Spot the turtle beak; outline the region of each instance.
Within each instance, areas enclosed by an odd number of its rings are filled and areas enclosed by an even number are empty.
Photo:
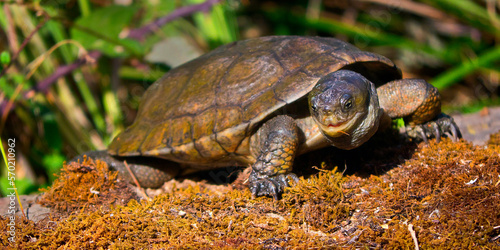
[[[331,137],[337,137],[342,135],[346,135],[346,132],[343,131],[346,130],[348,125],[346,121],[341,121],[337,119],[330,115],[331,116],[324,116],[320,118],[321,122],[319,123],[322,130]]]
[[[322,124],[327,127],[330,128],[337,128],[343,125],[346,122],[340,121],[339,121],[336,119],[335,119],[330,115],[326,116],[323,116],[322,119]]]

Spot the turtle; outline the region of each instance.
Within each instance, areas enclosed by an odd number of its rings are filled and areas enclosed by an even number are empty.
[[[363,51],[348,43],[334,38],[297,36],[270,36],[243,40],[227,44],[171,70],[151,85],[144,93],[134,122],[114,138],[107,150],[87,152],[87,156],[105,161],[123,177],[128,180],[129,173],[124,166],[125,160],[142,187],[154,188],[177,176],[228,166],[251,166],[252,170],[247,181],[253,196],[272,196],[277,199],[286,187],[293,185],[298,177],[292,172],[295,156],[329,146],[347,150],[358,147],[396,118],[403,118],[410,134],[423,139],[434,137],[438,139],[446,133],[455,140],[461,137],[460,131],[452,118],[441,112],[441,102],[438,90],[426,81],[419,79],[402,79],[402,72],[390,59],[377,54]]]

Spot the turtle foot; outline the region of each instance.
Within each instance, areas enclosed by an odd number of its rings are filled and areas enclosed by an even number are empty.
[[[413,126],[407,126],[406,131],[409,137],[414,138],[418,138],[423,140],[427,143],[429,138],[435,137],[437,142],[439,143],[442,136],[448,134],[454,143],[455,142],[462,137],[461,133],[453,118],[443,113],[442,113],[432,120],[426,123]]]
[[[294,183],[298,182],[298,178],[294,173],[281,174],[271,177],[265,177],[257,178],[253,172],[250,177],[250,184],[249,188],[253,196],[272,196],[276,200],[278,200],[280,195],[283,193],[285,187],[289,187],[291,186],[290,182],[292,181]]]

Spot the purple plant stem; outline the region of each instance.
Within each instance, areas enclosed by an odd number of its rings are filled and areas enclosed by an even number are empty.
[[[50,87],[53,83],[57,81],[57,79],[70,73],[74,70],[85,64],[89,61],[86,57],[82,58],[79,58],[72,63],[70,64],[61,66],[57,68],[53,74],[41,81],[37,83],[37,84],[34,88],[34,90],[41,92],[46,92]],[[92,57],[88,59],[94,60],[97,60],[102,54],[101,52],[97,51],[90,51],[87,56]]]

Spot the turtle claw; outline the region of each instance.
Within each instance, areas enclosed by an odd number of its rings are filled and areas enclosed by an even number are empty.
[[[249,188],[253,196],[272,196],[276,200],[278,200],[280,195],[283,193],[285,187],[291,187],[290,181],[298,182],[298,177],[292,173],[282,174],[276,176],[264,178],[257,178],[250,175],[250,186]]]
[[[457,142],[462,136],[460,131],[453,118],[443,113],[442,113],[434,119],[426,123],[413,126],[409,126],[405,129],[409,137],[422,139],[426,143],[428,143],[428,139],[434,137],[436,138],[436,142],[439,143],[442,136],[448,134],[453,142]]]

